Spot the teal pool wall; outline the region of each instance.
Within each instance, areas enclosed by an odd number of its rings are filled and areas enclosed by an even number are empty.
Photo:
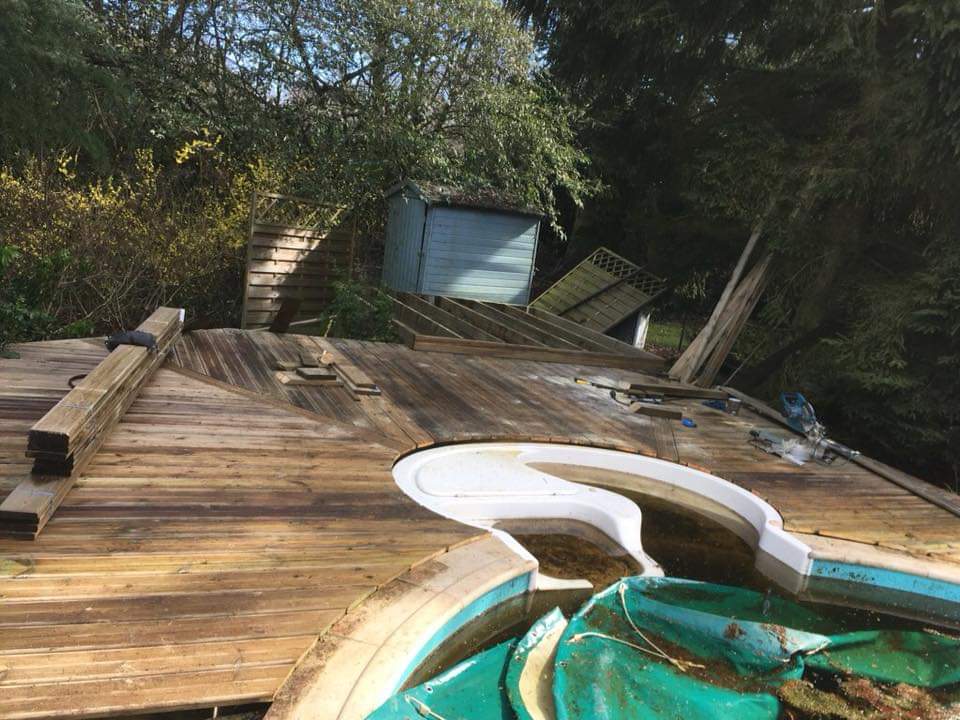
[[[468,604],[449,619],[420,647],[415,655],[408,663],[396,687],[391,690],[391,694],[398,692],[406,680],[425,660],[429,655],[461,628],[484,613],[505,602],[528,592],[530,588],[531,575],[528,571],[488,591]]]

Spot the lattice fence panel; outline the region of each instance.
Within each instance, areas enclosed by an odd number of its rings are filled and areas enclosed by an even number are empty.
[[[535,307],[551,312],[602,332],[610,329],[629,316],[646,301],[664,287],[664,280],[646,271],[630,261],[602,246],[585,259],[530,304]]]

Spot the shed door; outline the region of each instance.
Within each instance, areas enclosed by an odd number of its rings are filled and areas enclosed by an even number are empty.
[[[461,208],[433,207],[429,209],[420,286],[421,293],[525,305],[529,298],[531,274],[537,238],[538,220],[533,217]]]
[[[389,212],[386,231],[382,277],[384,285],[390,288],[406,292],[417,292],[417,287],[426,209],[426,205],[422,200],[408,196],[404,193],[398,193],[389,198]]]

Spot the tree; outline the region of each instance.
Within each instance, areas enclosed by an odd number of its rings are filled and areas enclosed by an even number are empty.
[[[496,0],[85,0],[12,0],[0,4],[0,249],[0,315],[16,318],[15,332],[0,340],[33,339],[80,330],[77,321],[124,325],[140,320],[144,307],[161,302],[188,304],[191,315],[223,325],[236,317],[250,194],[253,188],[305,195],[351,207],[367,237],[360,250],[374,259],[384,217],[382,191],[402,177],[504,191],[524,204],[538,204],[555,217],[556,193],[575,200],[590,188],[582,174],[587,159],[575,143],[576,108],[551,84],[534,58],[532,38]]]
[[[109,122],[104,112],[113,110],[120,89],[106,65],[110,62],[111,50],[105,34],[82,4],[73,0],[7,0],[0,4],[0,151],[0,162],[13,162],[31,156],[55,155],[65,148],[78,149],[101,164],[110,151],[108,147]]]
[[[423,0],[261,0],[257,2],[192,1],[135,3],[104,0],[89,4],[117,43],[128,49],[128,71],[139,92],[140,135],[176,143],[203,128],[223,136],[223,148],[240,157],[258,150],[286,160],[298,169],[297,190],[349,204],[365,202],[401,177],[498,188],[552,212],[554,189],[563,188],[576,198],[587,189],[579,175],[586,158],[573,145],[575,112],[532,63],[532,40],[494,0],[450,0],[440,3]]]
[[[781,387],[800,387],[814,399],[841,438],[953,481],[960,457],[951,441],[957,433],[960,374],[956,372],[957,319],[955,261],[960,223],[956,208],[960,91],[951,79],[960,57],[960,2],[793,2],[614,0],[516,0],[513,4],[537,30],[554,76],[589,109],[590,126],[583,139],[611,192],[587,208],[579,226],[587,233],[617,238],[628,254],[680,275],[731,264],[755,219],[765,217],[769,244],[776,252],[775,275],[760,316],[768,358],[758,355],[753,379],[772,394]]]

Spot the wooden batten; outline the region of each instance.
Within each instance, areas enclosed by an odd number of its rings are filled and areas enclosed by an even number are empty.
[[[182,327],[183,310],[160,307],[136,329],[154,335],[157,342],[156,350],[134,345],[120,345],[29,430],[27,456],[35,458],[31,477],[18,484],[0,505],[0,532],[17,536],[36,536],[109,434],[136,398],[140,390],[179,338]]]
[[[443,297],[438,300],[439,307],[456,316],[462,320],[498,338],[498,342],[525,345],[530,345],[547,347],[547,344],[542,342],[527,334],[505,325],[490,313],[486,312],[481,304],[468,305],[469,301]]]
[[[716,390],[678,383],[654,383],[650,382],[640,383],[624,383],[622,390],[625,394],[636,395],[656,395],[668,397],[725,400],[730,396],[722,390]]]
[[[717,331],[718,324],[724,323],[730,302],[740,284],[750,258],[763,232],[763,223],[759,222],[754,229],[740,256],[732,274],[706,324],[669,370],[670,377],[685,383],[691,382],[698,376],[699,372],[718,342]]]
[[[682,420],[683,416],[682,408],[668,405],[654,404],[639,402],[634,402],[629,405],[629,410],[634,413],[652,417],[669,419],[670,420]]]
[[[548,346],[576,350],[581,348],[575,343],[554,332],[549,328],[544,327],[529,317],[521,318],[505,312],[491,304],[465,300],[461,303],[479,312],[492,321],[538,343],[544,344]]]
[[[695,383],[703,387],[710,387],[714,385],[718,373],[758,302],[765,288],[772,257],[768,254],[758,262],[738,287],[730,301],[728,307],[711,343],[712,347],[707,352],[702,370],[695,379]]]
[[[410,293],[394,292],[393,296],[395,303],[399,303],[411,309],[446,328],[448,332],[434,333],[430,334],[446,335],[451,332],[461,337],[483,340],[498,341],[496,336],[481,329],[420,296]],[[400,313],[404,309],[397,306],[395,316],[400,322],[405,322]],[[417,324],[420,318],[414,317],[414,320]],[[423,328],[418,323],[417,327]]]
[[[586,349],[637,355],[644,357],[657,357],[656,355],[637,347],[628,344],[590,328],[536,307],[531,306],[527,308],[527,314],[535,318],[545,326],[569,339],[578,339],[590,343]]]

